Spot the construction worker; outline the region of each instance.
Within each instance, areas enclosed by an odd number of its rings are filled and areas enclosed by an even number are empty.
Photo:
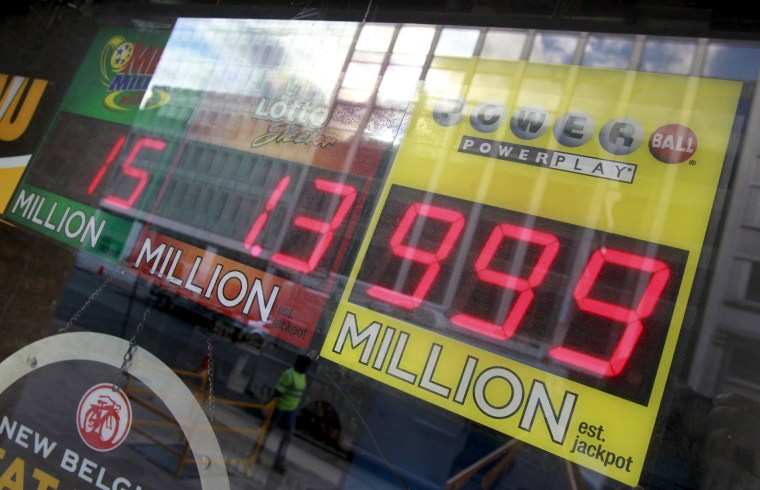
[[[283,371],[278,380],[275,390],[274,396],[277,402],[276,408],[271,423],[280,427],[283,432],[275,458],[273,466],[274,470],[281,473],[285,471],[284,464],[286,451],[295,429],[297,410],[300,404],[307,382],[305,373],[311,362],[306,356],[300,355],[296,359],[293,366]]]

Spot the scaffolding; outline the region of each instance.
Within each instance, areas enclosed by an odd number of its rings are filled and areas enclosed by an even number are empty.
[[[164,408],[158,405],[152,391],[144,387],[135,385],[129,375],[124,390],[131,401],[159,417],[159,419],[135,419],[132,423],[132,429],[166,450],[176,455],[179,459],[174,475],[175,479],[179,479],[185,467],[196,463],[186,436],[173,416]],[[233,426],[210,423],[214,433],[226,432],[252,436],[257,439],[251,454],[244,458],[225,459],[225,465],[243,465],[247,473],[251,471],[261,452],[269,428],[276,403],[275,399],[265,403],[240,401],[214,397],[214,406],[225,405],[248,409],[262,410],[264,415],[259,426]],[[209,370],[197,371],[174,369],[172,371],[176,374],[188,385],[197,401],[205,411],[210,402],[207,393]],[[161,438],[147,429],[156,427],[175,429],[179,431],[178,444],[168,442],[165,438]]]

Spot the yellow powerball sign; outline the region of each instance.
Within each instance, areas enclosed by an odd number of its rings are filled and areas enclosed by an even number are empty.
[[[484,60],[434,59],[406,134],[395,159],[322,350],[323,356],[404,392],[628,484],[639,482],[694,280],[742,88],[738,82],[632,72]]]

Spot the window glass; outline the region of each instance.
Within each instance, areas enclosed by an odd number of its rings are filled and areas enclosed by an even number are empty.
[[[520,31],[489,29],[486,34],[485,41],[481,52],[481,56],[487,58],[510,60],[516,60],[520,59],[527,36],[527,33]]]
[[[368,24],[363,27],[358,41],[356,46],[357,50],[369,51],[382,53],[386,51],[390,45],[395,28],[393,26]]]
[[[416,90],[421,71],[420,67],[409,67],[405,66],[391,65],[385,72],[377,94],[388,99],[403,101],[409,100],[414,94]]]
[[[704,74],[711,77],[744,80],[756,80],[760,66],[760,47],[746,44],[713,42],[708,47],[704,70]]]
[[[535,37],[529,58],[532,61],[550,63],[570,64],[572,60],[577,46],[578,39],[576,35],[538,33]]]
[[[400,30],[399,34],[393,49],[394,54],[419,55],[424,55],[428,53],[435,33],[435,27],[404,25]]]
[[[588,39],[585,50],[582,65],[609,68],[627,68],[633,51],[634,43],[634,39],[628,37],[591,35]]]
[[[745,206],[744,224],[749,226],[760,227],[760,184],[754,184],[749,187],[749,191]]]
[[[640,67],[641,71],[680,74],[686,74],[690,71],[696,46],[695,41],[688,41],[656,39],[650,39],[646,41]]]
[[[756,355],[760,347],[756,342],[748,341],[745,339],[738,339],[731,342],[728,359],[727,374],[733,381],[737,381],[741,383],[748,383],[752,385],[752,389],[759,389],[758,382],[756,373],[757,363]]]
[[[760,262],[750,262],[749,275],[744,297],[748,300],[760,303]]]
[[[348,67],[343,82],[343,86],[356,89],[363,88],[369,91],[374,85],[380,72],[380,65],[364,63],[351,63]]]
[[[473,54],[481,32],[479,29],[462,29],[444,28],[441,32],[435,51],[435,54],[442,56],[471,57]]]
[[[758,42],[669,37],[673,28],[625,24],[626,34],[540,30],[549,24],[561,28],[575,7],[530,5],[546,22],[514,17],[511,29],[489,29],[465,11],[422,19],[424,7],[410,4],[404,12],[379,3],[360,21],[329,20],[354,15],[349,10],[300,6],[291,14],[303,20],[183,17],[159,22],[113,4],[106,18],[59,8],[55,22],[0,20],[0,67],[0,97],[0,487],[363,490],[634,488],[755,488],[760,382],[760,172],[757,166],[754,105]]]

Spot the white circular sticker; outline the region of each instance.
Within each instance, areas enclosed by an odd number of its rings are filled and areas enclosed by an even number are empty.
[[[147,388],[158,395],[187,438],[203,490],[229,490],[230,486],[223,454],[209,421],[194,395],[183,381],[167,366],[155,356],[143,349],[137,349],[128,371],[131,376],[145,384]],[[93,332],[68,332],[44,338],[22,348],[0,363],[0,394],[27,374],[63,361],[91,361],[103,363],[117,369],[121,368],[123,355],[129,344],[128,340]],[[81,431],[89,433],[88,438],[101,441],[94,444],[104,447],[115,447],[126,439],[132,420],[131,410],[125,408],[128,399],[123,392],[113,392],[113,384],[97,384],[89,389],[80,400],[76,424]],[[120,407],[116,418],[116,403]],[[82,439],[91,447],[83,434]],[[92,428],[88,431],[88,419]],[[109,449],[98,449],[102,452]]]

